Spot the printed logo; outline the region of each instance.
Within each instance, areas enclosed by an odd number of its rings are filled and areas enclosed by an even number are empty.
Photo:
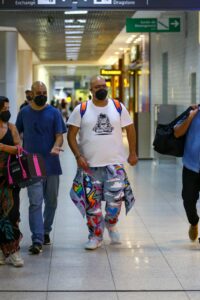
[[[112,132],[114,128],[111,124],[109,118],[106,114],[102,114],[102,112],[98,117],[97,122],[93,129],[93,132],[94,130],[96,134],[101,135],[108,135],[112,134]]]

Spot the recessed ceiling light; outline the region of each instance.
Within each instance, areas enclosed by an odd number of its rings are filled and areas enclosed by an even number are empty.
[[[82,11],[80,10],[78,11],[79,10],[73,11],[68,10],[70,11],[65,11],[64,14],[68,15],[81,14],[86,14],[89,12],[84,10]]]
[[[80,46],[76,47],[72,46],[74,47],[70,46],[65,49],[74,50],[79,50],[80,48]]]
[[[70,48],[68,47],[64,50],[69,51],[75,51],[75,52],[80,50],[80,48]]]
[[[63,27],[68,28],[73,28],[71,29],[78,28],[84,28],[84,25],[77,25],[69,24],[71,25],[66,25]]]
[[[84,19],[78,19],[77,22],[84,24],[86,23],[86,20]]]
[[[70,34],[68,35],[75,34],[83,34],[83,31],[71,31],[65,30],[65,35]]]
[[[64,22],[67,23],[73,23],[74,21],[74,19],[65,19]]]
[[[72,54],[77,53],[78,53],[80,49],[70,49],[66,48],[65,51],[67,53],[74,53]]]
[[[82,36],[68,36],[70,37],[65,36],[65,39],[71,39],[82,40]]]
[[[65,40],[65,45],[72,46],[72,45],[75,46],[81,46],[81,42],[74,43],[73,41],[69,42],[71,41],[67,42]]]

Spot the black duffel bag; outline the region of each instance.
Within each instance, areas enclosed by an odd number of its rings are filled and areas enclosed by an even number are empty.
[[[17,146],[18,151],[18,155],[9,155],[8,157],[7,166],[6,166],[4,171],[7,178],[8,184],[10,187],[14,187],[19,186],[17,187],[23,188],[33,184],[37,182],[46,177],[46,173],[45,164],[41,155],[36,153],[33,154],[26,151],[21,147]]]
[[[174,135],[174,126],[183,118],[188,116],[190,112],[193,108],[190,106],[180,115],[174,120],[168,124],[158,124],[156,130],[155,137],[153,142],[153,146],[155,151],[161,154],[174,156],[177,157],[183,157],[185,139],[185,135],[181,136],[182,137],[176,138]]]

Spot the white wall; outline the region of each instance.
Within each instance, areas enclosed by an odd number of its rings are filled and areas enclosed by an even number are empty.
[[[151,33],[151,49],[150,47],[151,54],[151,108],[151,123],[152,141],[154,134],[154,104],[162,104],[162,55],[164,52],[168,52],[168,104],[176,104],[182,107],[188,107],[191,103],[191,93],[190,74],[196,71],[197,91],[196,89],[197,97],[197,102],[200,102],[199,98],[200,94],[200,85],[199,81],[200,65],[199,31],[199,17],[198,12],[189,12],[185,13],[175,12],[165,12],[163,16],[181,17],[182,23],[182,29],[180,33]]]

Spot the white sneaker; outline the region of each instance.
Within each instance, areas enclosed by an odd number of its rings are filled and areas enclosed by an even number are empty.
[[[88,250],[94,250],[101,246],[102,245],[102,241],[100,241],[95,238],[90,238],[92,239],[89,239],[87,243],[85,245],[85,249]]]
[[[0,265],[4,265],[5,263],[5,257],[1,249],[0,252]]]
[[[121,244],[120,237],[120,235],[118,231],[116,226],[111,226],[113,227],[107,227],[109,236],[112,244]]]
[[[23,267],[24,263],[23,259],[21,257],[19,252],[18,251],[12,254],[10,254],[10,255],[7,259],[8,263],[9,263],[16,267]]]

